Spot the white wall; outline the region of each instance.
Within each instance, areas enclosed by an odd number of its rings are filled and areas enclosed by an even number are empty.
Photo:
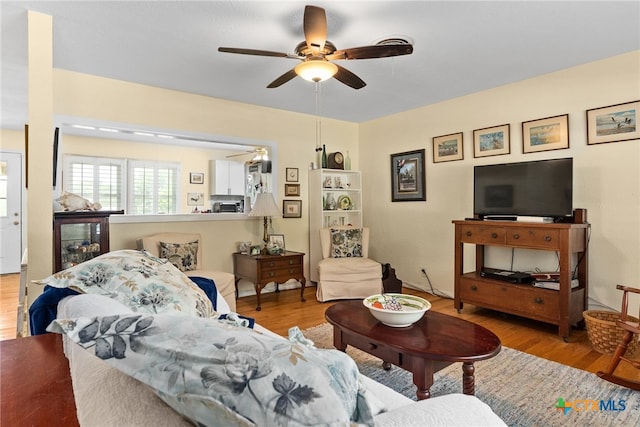
[[[621,296],[614,285],[640,286],[640,141],[636,140],[588,146],[586,136],[586,110],[640,99],[640,50],[608,59],[553,73],[365,123],[360,126],[360,160],[363,178],[365,223],[372,229],[371,242],[373,258],[392,263],[399,278],[417,288],[427,289],[427,280],[419,271],[425,267],[434,287],[453,295],[453,220],[473,216],[473,165],[569,157],[574,157],[574,207],[587,208],[592,230],[589,250],[590,298],[619,310]],[[391,202],[390,154],[426,148],[426,202]],[[521,122],[569,113],[570,149],[522,154]],[[472,130],[506,123],[511,125],[511,155],[473,158]],[[432,137],[463,131],[464,139],[464,160],[433,164]],[[529,251],[516,251],[514,269],[553,268],[557,265],[554,254],[533,254]],[[509,268],[510,251],[493,256],[496,268]],[[473,247],[466,249],[466,271],[473,271]]]

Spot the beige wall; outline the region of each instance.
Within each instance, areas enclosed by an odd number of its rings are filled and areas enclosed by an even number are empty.
[[[453,220],[473,216],[473,165],[569,157],[574,157],[574,207],[588,208],[588,218],[592,226],[590,246],[590,297],[619,310],[621,294],[615,290],[616,283],[639,286],[640,266],[640,145],[638,140],[586,146],[586,110],[640,99],[640,51],[631,53],[519,82],[362,124],[360,128],[360,161],[363,178],[365,223],[371,228],[372,255],[378,260],[392,263],[399,278],[417,288],[428,289],[428,283],[419,270],[425,267],[434,287],[453,295]],[[427,202],[391,203],[389,154],[426,148]],[[569,113],[570,149],[522,154],[521,122]],[[474,159],[473,155],[472,130],[509,123],[511,130],[511,154]],[[463,131],[464,160],[433,164],[432,137]],[[536,251],[516,251],[514,269],[556,269],[555,255]],[[509,269],[511,252],[497,250],[490,255],[491,266]],[[473,271],[473,248],[466,248],[466,271]]]

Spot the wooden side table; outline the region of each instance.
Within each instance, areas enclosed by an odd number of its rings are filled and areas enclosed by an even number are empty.
[[[235,278],[236,296],[238,295],[238,283],[240,279],[245,279],[254,283],[257,299],[257,305],[256,310],[260,312],[261,308],[260,296],[262,289],[269,283],[276,282],[276,292],[279,292],[279,283],[283,283],[290,279],[297,279],[301,284],[301,301],[305,302],[304,293],[306,281],[303,270],[303,263],[304,253],[291,251],[287,251],[279,255],[250,255],[237,252],[233,254],[234,274]]]

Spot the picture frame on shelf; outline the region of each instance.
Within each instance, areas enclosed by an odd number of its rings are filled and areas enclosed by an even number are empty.
[[[268,239],[268,243],[275,245],[282,249],[283,252],[286,248],[285,243],[285,238],[284,234],[269,234]]]
[[[291,196],[300,196],[300,184],[285,184],[285,192],[284,196],[286,197]]]
[[[283,218],[301,218],[302,202],[301,200],[288,200],[284,199],[283,202]]]
[[[260,255],[261,253],[261,246],[259,245],[253,245],[255,246],[251,246],[250,251],[250,255]]]
[[[187,193],[187,205],[190,206],[200,206],[204,205],[204,193],[198,193],[195,192],[191,193]]]
[[[528,121],[522,123],[523,149],[523,153],[529,153],[554,150],[569,148],[568,114],[556,116]]]
[[[496,126],[473,130],[474,150],[474,158],[482,157],[509,154],[510,152],[510,124],[504,124]]]
[[[636,139],[640,139],[640,130],[638,127],[638,121],[640,118],[640,100],[586,110],[587,124],[587,144],[591,145],[612,142],[616,142]]]
[[[299,168],[287,167],[286,170],[286,182],[298,182],[299,180]]]
[[[452,161],[463,160],[464,156],[463,151],[463,133],[461,132],[451,134],[433,137],[433,163]]]
[[[191,172],[189,176],[190,182],[192,184],[204,184],[204,173],[195,172]]]
[[[392,202],[409,201],[426,201],[425,158],[425,148],[417,150],[393,154],[390,155],[391,169]]]

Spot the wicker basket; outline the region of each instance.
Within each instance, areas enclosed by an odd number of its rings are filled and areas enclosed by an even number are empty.
[[[617,346],[622,340],[625,330],[616,325],[616,321],[620,319],[620,313],[616,312],[591,310],[582,312],[586,325],[589,339],[596,351],[606,354],[612,354],[616,351]],[[627,355],[633,354],[638,349],[638,336],[636,334],[628,346]],[[637,318],[628,315],[627,319],[631,321],[638,322]]]

